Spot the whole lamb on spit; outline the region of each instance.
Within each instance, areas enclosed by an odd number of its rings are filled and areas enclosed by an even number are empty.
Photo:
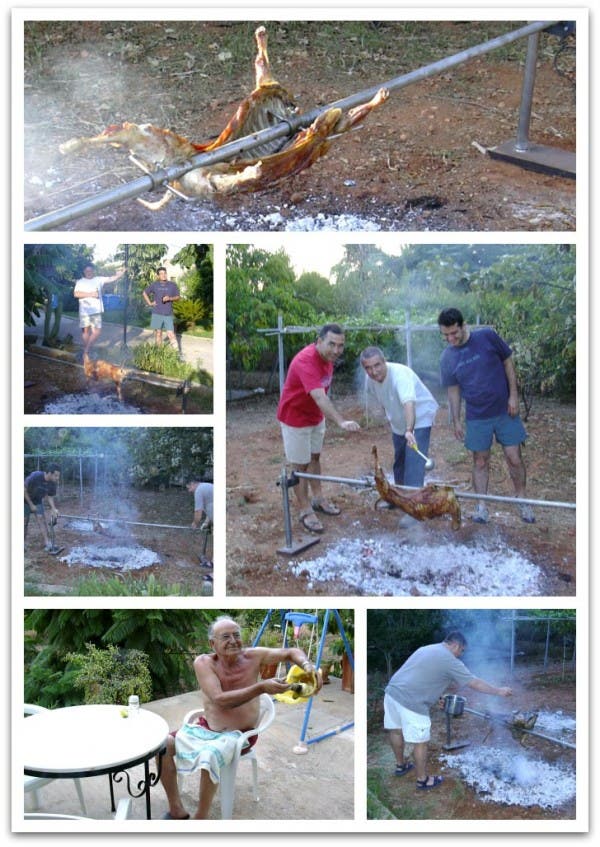
[[[458,530],[461,525],[461,509],[454,490],[451,486],[445,486],[431,483],[420,489],[410,492],[403,492],[400,488],[389,483],[379,462],[377,448],[373,445],[372,452],[375,464],[375,485],[379,495],[376,505],[383,500],[399,508],[419,521],[433,518],[448,514],[452,516],[452,530]]]
[[[236,191],[252,192],[269,188],[280,181],[309,167],[327,152],[333,140],[362,122],[370,112],[388,99],[390,93],[382,87],[370,101],[345,112],[338,108],[330,108],[320,113],[310,126],[296,132],[291,139],[285,137],[266,142],[231,160],[194,168],[169,184],[173,190],[168,190],[159,201],[153,202],[137,199],[145,206],[153,210],[161,209],[177,191],[186,199],[205,198],[215,194],[227,194]],[[291,94],[272,77],[268,55],[266,29],[261,26],[255,32],[257,51],[255,62],[255,88],[240,104],[234,114],[216,140],[202,144],[195,143],[171,131],[148,124],[125,123],[108,127],[96,137],[70,139],[59,147],[64,155],[99,144],[127,148],[145,170],[185,163],[198,154],[211,152],[228,143],[278,124],[297,114],[298,108]]]

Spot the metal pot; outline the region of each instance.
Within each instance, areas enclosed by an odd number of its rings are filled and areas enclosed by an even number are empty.
[[[448,694],[444,696],[444,710],[446,714],[453,716],[459,716],[463,714],[466,699],[461,696]]]

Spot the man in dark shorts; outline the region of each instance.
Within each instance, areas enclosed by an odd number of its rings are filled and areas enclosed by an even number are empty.
[[[200,655],[194,661],[194,669],[204,702],[204,727],[217,735],[237,730],[244,732],[255,727],[259,716],[259,698],[262,693],[273,695],[289,690],[291,684],[274,679],[261,679],[261,669],[265,666],[287,661],[302,667],[308,674],[316,671],[302,649],[294,647],[271,648],[261,647],[243,648],[240,626],[229,616],[220,616],[210,626],[208,632],[209,643],[214,652]],[[167,819],[186,819],[190,817],[182,803],[177,783],[176,759],[178,745],[177,734],[168,738],[167,750],[162,763],[161,780],[169,802],[169,810],[163,817]],[[201,763],[200,793],[194,819],[204,819],[208,817],[212,801],[218,787],[205,765]],[[321,674],[316,674],[317,690],[321,687]],[[187,725],[177,732],[189,729]]]
[[[173,312],[173,303],[181,298],[178,286],[174,282],[167,280],[167,269],[161,266],[157,271],[157,280],[145,288],[143,292],[143,297],[146,303],[152,310],[151,322],[150,326],[155,332],[155,342],[159,347],[163,341],[163,332],[164,330],[172,347],[178,351],[177,339],[175,334]]]
[[[46,552],[52,552],[54,548],[49,535],[48,526],[46,522],[44,501],[47,501],[49,507],[51,521],[59,516],[53,499],[57,491],[57,485],[60,479],[60,468],[58,464],[53,463],[48,465],[45,471],[34,471],[25,478],[24,489],[24,533],[26,538],[28,529],[30,515],[34,514],[44,537],[45,548]]]
[[[460,632],[452,631],[447,634],[444,641],[418,648],[392,676],[385,690],[384,701],[384,728],[389,734],[389,741],[396,758],[395,776],[403,776],[414,769],[417,789],[426,790],[436,788],[444,780],[440,775],[428,775],[427,760],[431,725],[430,710],[440,699],[450,684],[469,687],[481,693],[506,697],[513,695],[510,687],[497,687],[475,676],[460,659],[466,648],[466,640]],[[413,745],[414,764],[405,759],[405,743]]]
[[[502,447],[516,496],[522,499],[526,497],[526,470],[520,447],[528,437],[519,414],[517,379],[511,349],[495,331],[486,327],[471,331],[457,308],[447,308],[440,313],[438,320],[441,333],[448,344],[440,360],[442,386],[447,386],[449,409],[456,438],[464,441],[465,446],[473,455],[473,488],[477,494],[487,494],[488,489],[491,449],[494,438]],[[476,523],[488,523],[490,514],[481,500],[472,517]],[[521,502],[519,511],[522,521],[534,524],[535,518],[531,505]],[[465,402],[466,433],[461,424],[461,397]]]

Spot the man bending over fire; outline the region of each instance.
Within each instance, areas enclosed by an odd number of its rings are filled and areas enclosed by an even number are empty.
[[[428,790],[438,786],[444,781],[440,775],[428,775],[427,764],[428,745],[431,727],[430,710],[452,682],[459,686],[465,685],[485,694],[507,697],[513,695],[510,687],[497,687],[474,676],[460,659],[466,648],[466,639],[459,631],[451,631],[443,641],[418,648],[391,678],[385,690],[384,701],[384,728],[389,731],[389,740],[396,758],[395,776],[403,776],[415,768],[417,789]],[[405,742],[413,745],[414,764],[405,759]]]

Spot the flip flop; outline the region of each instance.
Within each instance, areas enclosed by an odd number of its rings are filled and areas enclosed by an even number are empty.
[[[402,766],[396,765],[394,774],[397,776],[403,776],[414,768],[414,763],[406,763]]]
[[[433,777],[428,776],[423,780],[417,780],[417,790],[430,790],[439,786],[443,782],[443,778],[438,775],[431,776]],[[430,779],[434,781],[430,784],[428,784]]]
[[[186,814],[184,818],[174,818],[167,810],[161,817],[162,820],[185,820],[189,819],[190,815]]]
[[[324,502],[313,500],[312,503],[313,510],[324,514],[336,516],[341,514],[341,510],[333,504],[326,501]]]
[[[302,512],[300,516],[300,521],[304,527],[306,529],[314,533],[319,533],[323,532],[324,528],[320,521],[312,511]]]

